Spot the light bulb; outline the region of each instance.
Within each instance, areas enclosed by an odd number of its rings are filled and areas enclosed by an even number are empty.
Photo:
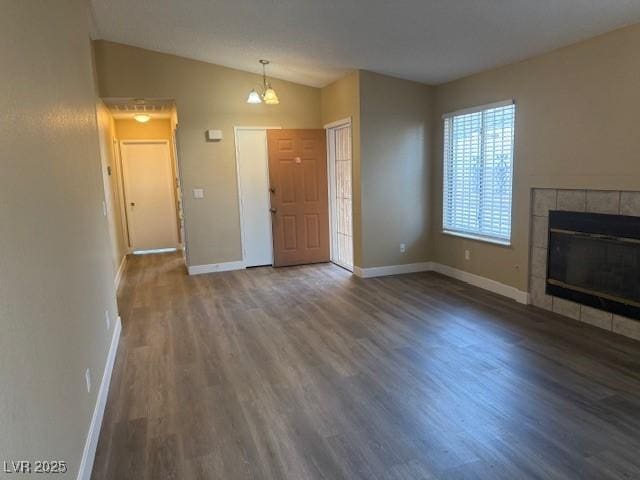
[[[247,99],[247,103],[252,104],[257,104],[262,103],[262,100],[260,96],[256,91],[254,88],[250,93]]]
[[[279,104],[279,100],[276,93],[274,89],[273,89],[269,86],[267,86],[267,88],[264,93],[263,96],[264,104],[275,105]]]

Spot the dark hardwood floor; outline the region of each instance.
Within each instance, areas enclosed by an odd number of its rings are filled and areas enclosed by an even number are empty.
[[[328,479],[595,479],[640,478],[640,343],[503,298],[436,274],[424,273],[362,280],[331,264],[277,269],[265,268],[189,277],[176,254],[131,257],[119,298],[123,329],[92,479]]]

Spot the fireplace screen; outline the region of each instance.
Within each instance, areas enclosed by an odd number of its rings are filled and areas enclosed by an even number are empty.
[[[640,217],[556,211],[551,211],[549,215],[549,239],[546,290],[548,294],[567,299],[625,316],[640,319]]]

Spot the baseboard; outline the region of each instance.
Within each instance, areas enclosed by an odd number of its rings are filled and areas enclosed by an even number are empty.
[[[110,347],[106,361],[102,379],[98,393],[96,402],[85,444],[81,462],[77,477],[77,480],[89,480],[91,476],[97,446],[101,428],[109,390],[110,383],[117,351],[122,326],[120,317],[118,317],[115,323]]]
[[[442,264],[434,262],[411,263],[413,264],[394,265],[368,268],[354,267],[354,274],[360,277],[365,278],[429,271],[434,271],[492,292],[512,299],[520,303],[525,304],[529,304],[529,294],[512,287],[490,279],[461,270]]]
[[[529,304],[529,294],[518,289],[490,279],[448,266],[440,263],[432,262],[432,270],[442,274],[462,281],[497,294],[510,298],[520,303],[525,304]]]
[[[120,284],[125,267],[127,259],[127,255],[124,255],[121,261],[114,280],[115,290],[117,292],[120,285]]]
[[[432,270],[431,262],[422,262],[416,263],[398,265],[394,265],[378,267],[363,268],[355,266],[353,271],[355,275],[364,278],[369,278],[383,276],[394,275],[427,271]]]
[[[189,275],[196,275],[209,273],[229,271],[236,270],[240,270],[246,268],[243,261],[236,261],[232,262],[229,262],[214,264],[197,265],[188,267],[188,271]]]

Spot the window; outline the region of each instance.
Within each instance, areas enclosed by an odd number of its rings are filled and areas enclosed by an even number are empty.
[[[444,173],[443,204],[443,230],[448,233],[476,237],[500,243],[509,244],[511,235],[512,180],[515,106],[513,100],[452,113],[444,116]]]

